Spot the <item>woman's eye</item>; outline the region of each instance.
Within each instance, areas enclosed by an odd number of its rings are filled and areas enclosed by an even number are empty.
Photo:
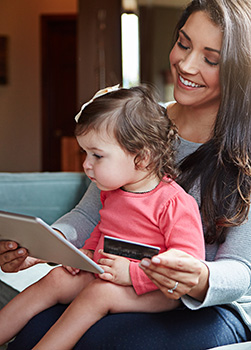
[[[208,59],[205,57],[205,62],[212,66],[216,66],[220,63],[216,62],[213,62]]]
[[[179,41],[177,43],[180,48],[186,50],[187,50],[189,49],[190,48],[184,45]]]

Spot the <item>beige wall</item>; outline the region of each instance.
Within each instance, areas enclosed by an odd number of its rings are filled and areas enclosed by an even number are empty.
[[[152,82],[158,87],[162,101],[166,101],[165,90],[165,84],[163,74],[163,72],[170,69],[169,60],[169,54],[173,45],[174,36],[173,36],[176,25],[179,19],[181,14],[181,10],[177,8],[167,7],[162,7],[156,6],[154,13],[154,26],[153,59],[153,63]]]
[[[142,6],[143,5],[163,6],[181,8],[186,6],[190,1],[191,0],[137,0],[137,3]]]
[[[19,171],[41,171],[41,79],[40,72],[41,68],[40,45],[40,15],[45,14],[77,13],[77,0],[0,0],[0,35],[6,35],[9,39],[9,83],[6,85],[0,85],[0,171],[14,172]]]

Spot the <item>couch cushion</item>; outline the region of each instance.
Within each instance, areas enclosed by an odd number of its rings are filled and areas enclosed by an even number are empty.
[[[51,224],[57,219],[74,207],[76,203],[80,200],[89,185],[90,181],[83,173],[73,173],[63,172],[45,173],[0,173],[0,210],[40,217],[49,224]]]

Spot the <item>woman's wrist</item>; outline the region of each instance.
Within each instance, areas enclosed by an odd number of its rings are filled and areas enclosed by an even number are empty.
[[[201,262],[201,272],[199,278],[198,284],[194,287],[191,290],[187,295],[188,295],[202,302],[204,300],[208,290],[209,286],[209,270],[207,266],[204,262]]]

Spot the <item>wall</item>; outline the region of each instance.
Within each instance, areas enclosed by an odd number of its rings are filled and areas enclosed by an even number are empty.
[[[137,2],[141,7],[142,5],[144,6],[148,5],[159,6],[175,7],[178,8],[184,7],[191,1],[189,0],[137,0]]]
[[[158,87],[162,101],[166,101],[165,90],[165,85],[164,72],[170,69],[169,60],[169,54],[173,46],[174,42],[174,31],[181,14],[181,10],[180,9],[156,6],[154,9],[154,41],[152,47],[153,51],[152,62],[152,82]]]
[[[157,86],[160,97],[162,101],[167,101],[167,97],[166,90],[167,86],[164,71],[166,73],[169,69],[169,54],[173,44],[173,36],[176,25],[181,14],[181,9],[163,6],[140,6],[139,10],[140,18],[141,44],[140,51],[141,49],[141,80],[144,82],[150,82]]]
[[[9,39],[9,56],[8,60],[9,70],[9,83],[6,85],[0,85],[0,171],[14,172],[21,171],[41,171],[41,79],[40,72],[41,68],[40,45],[40,15],[45,14],[64,14],[77,13],[77,0],[0,0],[0,35],[6,35]]]
[[[107,86],[112,86],[122,82],[121,51],[121,0],[97,0],[93,1],[79,0],[78,49],[79,54],[78,71],[78,91],[79,101],[81,104],[92,97],[95,92]]]

